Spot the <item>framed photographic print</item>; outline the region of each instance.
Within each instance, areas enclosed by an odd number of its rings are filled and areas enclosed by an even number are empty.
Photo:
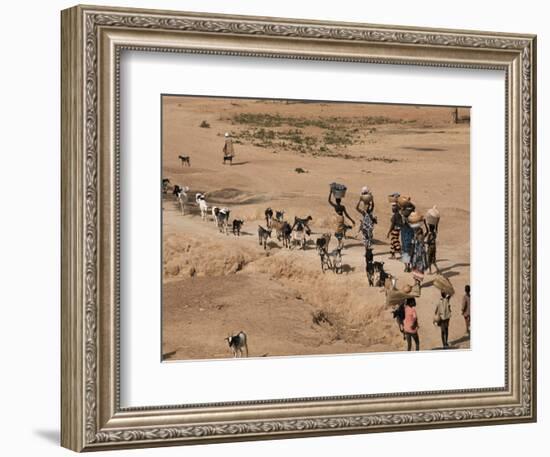
[[[83,6],[62,11],[62,446],[78,451],[521,422],[536,421],[536,273],[535,162],[536,38],[526,35]]]

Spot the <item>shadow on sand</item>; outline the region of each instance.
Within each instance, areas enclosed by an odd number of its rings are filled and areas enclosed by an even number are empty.
[[[413,147],[406,146],[401,148],[401,149],[418,151],[421,152],[440,152],[448,150],[444,148],[422,147]]]
[[[449,341],[449,346],[445,348],[446,347],[435,347],[431,349],[433,350],[451,350],[462,349],[458,346],[458,344],[463,343],[467,341],[470,341],[470,337],[469,335],[465,335],[461,337],[451,341]]]
[[[440,273],[443,273],[452,270],[453,268],[470,266],[470,263],[456,263],[452,265],[447,267],[441,268],[439,270]]]
[[[451,345],[455,345],[468,341],[470,341],[470,337],[469,335],[465,335],[448,343]]]
[[[175,350],[167,353],[163,353],[162,356],[162,360],[166,360],[171,358],[178,352]]]
[[[231,166],[238,166],[245,165],[251,162],[247,161],[242,161],[240,162],[233,162]]]
[[[432,280],[425,282],[422,285],[423,288],[433,286],[434,282],[433,278]],[[455,272],[449,272],[445,274],[445,277],[450,278],[458,275],[461,273]],[[441,273],[441,270],[440,271]]]

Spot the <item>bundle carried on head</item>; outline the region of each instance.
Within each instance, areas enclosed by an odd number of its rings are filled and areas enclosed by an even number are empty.
[[[436,206],[434,205],[433,207],[426,212],[426,217],[425,217],[427,224],[437,226],[439,222],[440,218],[440,213]]]
[[[452,297],[455,293],[454,286],[453,288],[452,284],[448,278],[442,275],[438,275],[434,278],[433,282],[434,286],[446,294]]]
[[[406,293],[400,290],[389,290],[386,296],[386,305],[389,306],[393,306],[401,304],[404,301],[409,298],[415,298],[415,296],[409,293]]]
[[[415,226],[415,225],[419,226],[420,224],[424,219],[424,218],[420,212],[418,212],[414,211],[410,213],[408,217],[408,221],[411,226]]]
[[[335,198],[344,198],[347,190],[347,188],[345,185],[334,182],[330,184],[331,191]]]
[[[368,204],[372,202],[373,201],[373,197],[369,190],[367,186],[364,186],[361,190],[360,199],[363,203]]]
[[[400,195],[398,192],[396,192],[389,195],[388,196],[388,202],[392,204],[397,204],[398,200],[398,199]]]
[[[404,208],[408,207],[411,203],[411,197],[409,196],[403,195],[399,195],[397,198],[397,202],[400,207],[400,208]]]

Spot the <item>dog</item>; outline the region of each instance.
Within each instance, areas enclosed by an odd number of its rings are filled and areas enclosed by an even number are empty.
[[[181,162],[181,166],[183,167],[185,165],[190,166],[190,156],[179,155],[178,158],[179,158]]]
[[[232,223],[232,231],[235,236],[240,236],[240,232],[243,225],[244,225],[244,221],[241,219],[234,219]]]
[[[267,239],[271,237],[272,229],[266,229],[261,226],[258,226],[258,233],[259,245],[261,246],[263,245],[264,250],[267,249]]]
[[[242,358],[244,353],[246,358],[249,355],[247,341],[247,335],[242,330],[238,334],[229,336],[224,340],[228,342],[227,343],[233,354],[234,358]]]

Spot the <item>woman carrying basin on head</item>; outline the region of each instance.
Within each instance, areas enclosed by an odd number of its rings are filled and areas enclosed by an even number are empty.
[[[362,233],[365,250],[372,249],[374,224],[376,223],[376,219],[373,214],[374,206],[374,200],[372,195],[367,186],[364,186],[361,191],[361,195],[355,209],[360,213],[362,217],[359,231]]]
[[[335,210],[334,222],[335,236],[338,241],[338,248],[342,250],[346,229],[352,228],[345,223],[345,216],[349,219],[354,226],[355,222],[349,215],[345,207],[341,202],[342,197],[345,195],[346,188],[344,186],[333,183],[331,186],[330,192],[328,198],[328,202]],[[333,194],[335,198],[334,203],[332,200]]]

